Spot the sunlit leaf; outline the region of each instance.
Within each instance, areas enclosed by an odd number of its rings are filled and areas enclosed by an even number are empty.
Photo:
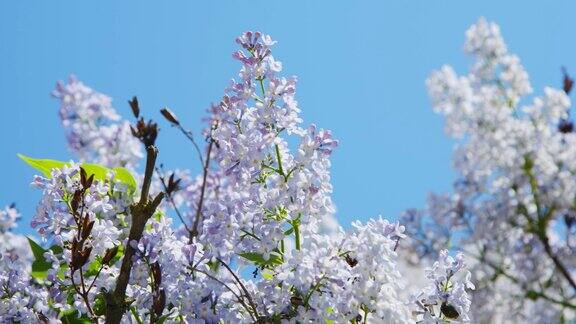
[[[130,192],[135,192],[137,185],[136,181],[132,174],[126,168],[118,167],[111,169],[101,165],[89,163],[83,163],[79,165],[86,171],[88,176],[93,175],[95,180],[99,180],[101,181],[106,179],[109,173],[113,172],[115,175],[114,179],[119,182],[126,184]],[[59,169],[71,163],[49,159],[35,159],[18,153],[18,157],[35,169],[41,172],[46,178],[51,178],[51,173],[53,169]]]

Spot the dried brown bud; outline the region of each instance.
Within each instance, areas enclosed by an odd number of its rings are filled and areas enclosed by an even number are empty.
[[[564,134],[570,133],[573,132],[574,126],[572,121],[563,119],[559,122],[558,127],[558,131]]]
[[[43,323],[47,324],[49,323],[49,319],[41,312],[40,312],[36,314],[38,315],[37,316],[40,322]]]
[[[174,180],[175,178],[175,173],[172,173],[168,180],[168,184],[166,186],[166,190],[168,195],[170,195],[175,192],[181,189],[179,185],[181,181],[181,179]]]
[[[81,252],[79,249],[79,244],[75,237],[72,243],[72,258],[70,267],[71,267],[72,272],[73,272],[78,269],[79,269],[86,264],[88,260],[92,250],[92,247],[84,248]]]
[[[291,304],[295,307],[301,306],[304,305],[303,299],[299,296],[292,296],[290,299]]]
[[[87,174],[84,168],[80,167],[80,181],[83,188],[86,188],[87,176]]]
[[[70,204],[71,207],[73,212],[76,212],[78,209],[82,198],[83,192],[80,190],[76,190],[74,193],[71,201]]]
[[[72,254],[73,254],[77,251],[78,247],[78,241],[76,237],[74,237],[72,241],[71,248]]]
[[[450,319],[456,319],[459,317],[459,313],[454,306],[450,305],[445,302],[442,304],[440,309],[443,315]]]
[[[102,264],[109,265],[109,264],[111,261],[117,254],[119,248],[120,247],[116,246],[112,248],[107,250],[103,258],[102,259]]]
[[[572,226],[576,225],[576,215],[573,213],[568,213],[564,215],[564,221],[567,228],[571,230]]]
[[[570,94],[571,91],[574,83],[574,79],[569,76],[565,68],[562,68],[563,78],[563,89],[566,94]]]
[[[161,114],[170,122],[175,125],[179,125],[179,122],[177,118],[173,112],[169,109],[168,108],[164,108],[160,110]]]
[[[132,134],[140,140],[146,147],[154,145],[158,132],[158,128],[156,123],[149,120],[147,124],[142,117],[136,122],[136,127],[130,126]]]
[[[154,294],[153,301],[153,308],[156,315],[158,316],[162,315],[166,302],[166,297],[165,292],[162,288],[156,293]]]
[[[88,177],[88,175],[86,171],[83,167],[80,167],[80,183],[82,187],[83,190],[89,189],[91,186],[93,182],[94,178],[94,174],[90,175],[90,177]]]
[[[358,264],[358,260],[354,258],[351,257],[347,254],[345,257],[345,261],[347,262],[349,266],[353,268],[354,267]]]
[[[135,118],[139,118],[140,109],[139,108],[139,104],[136,96],[135,96],[132,98],[133,99],[128,101],[129,104],[135,117]]]
[[[260,316],[256,322],[254,323],[259,324],[274,324],[278,323],[277,319],[272,318],[268,316]]]
[[[161,270],[160,266],[158,262],[154,262],[156,263],[151,264],[151,270],[154,281],[154,285],[156,288],[157,289],[160,287],[162,278]]]
[[[130,124],[130,129],[133,136],[139,138],[139,134],[137,130],[138,129],[136,129],[131,125]]]
[[[82,227],[82,231],[81,235],[84,240],[86,240],[89,236],[91,233],[95,221],[90,221],[88,216],[87,215],[84,219]]]
[[[92,249],[92,247],[87,247],[89,248],[85,248],[80,254],[80,267],[84,266],[87,262],[91,253]]]
[[[89,176],[86,182],[85,189],[89,189],[93,183],[95,174],[91,174],[93,175],[90,175],[90,178]]]

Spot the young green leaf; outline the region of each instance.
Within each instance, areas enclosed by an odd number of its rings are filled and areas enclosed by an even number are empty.
[[[32,251],[35,258],[36,259],[42,259],[44,258],[43,254],[47,251],[29,237],[27,237],[27,239],[28,241]]]
[[[96,180],[104,180],[108,177],[107,176],[110,171],[111,170],[107,168],[98,164],[82,163],[81,166],[86,172],[88,176],[92,175],[93,173],[95,181]]]
[[[136,191],[137,184],[135,179],[132,175],[130,171],[129,171],[125,168],[121,167],[117,167],[112,170],[115,172],[115,179],[127,185],[129,190],[132,192]]]
[[[34,159],[29,157],[22,154],[17,154],[18,157],[31,166],[42,173],[45,177],[50,178],[52,169],[57,168],[59,169],[66,165],[64,162],[55,160],[47,159]]]
[[[243,253],[238,254],[244,258],[254,263],[259,266],[273,266],[278,265],[283,263],[283,261],[282,257],[276,254],[270,254],[270,258],[266,261],[263,257],[262,254],[251,252],[247,252]]]
[[[48,270],[52,267],[51,263],[47,262],[44,256],[44,254],[47,250],[43,248],[38,244],[31,239],[32,238],[27,237],[30,247],[34,256],[34,260],[32,264],[32,272],[31,274],[33,278],[40,280],[46,279]]]
[[[135,192],[137,184],[135,179],[127,169],[122,167],[118,167],[111,169],[101,165],[88,163],[82,163],[81,166],[85,171],[88,176],[94,175],[94,180],[105,180],[110,172],[114,172],[116,181],[126,184],[130,192]],[[51,171],[56,168],[59,169],[70,164],[67,162],[49,159],[35,159],[18,153],[18,157],[31,166],[42,173],[46,178],[51,178]]]
[[[60,320],[61,320],[63,324],[85,324],[92,323],[92,321],[85,315],[78,317],[78,311],[75,307],[71,309],[66,311],[61,312],[61,316]]]

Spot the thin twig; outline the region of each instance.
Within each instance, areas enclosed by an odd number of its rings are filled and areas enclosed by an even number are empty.
[[[239,295],[228,285],[219,279],[205,271],[194,268],[193,271],[195,271],[201,273],[205,275],[209,278],[221,284],[233,294],[254,320],[255,322],[257,317],[250,311],[250,309],[243,300],[243,298]]]
[[[204,160],[199,146],[195,140],[193,136],[192,132],[185,129],[179,124],[173,126],[177,127],[189,140],[190,140],[194,147],[196,151],[202,167],[203,166],[205,165]]]
[[[548,237],[545,233],[542,237],[539,236],[544,246],[544,249],[546,253],[552,260],[556,266],[569,283],[573,288],[575,291],[576,289],[576,283],[564,265],[560,260],[557,255],[554,254],[550,245]]]
[[[156,168],[156,172],[158,175],[160,179],[166,196],[170,202],[178,217],[184,226],[186,230],[186,231],[190,233],[191,231],[188,226],[184,220],[182,215],[177,206],[174,200],[172,194],[168,193],[168,189],[164,181],[165,179],[163,175],[163,174],[157,166]]]
[[[73,287],[79,296],[81,296],[87,308],[93,317],[94,316],[95,316],[94,312],[91,307],[90,304],[87,294],[85,292],[85,288],[83,282],[82,275],[82,271],[81,273],[82,289],[82,293],[80,290],[74,280],[74,278],[73,273],[70,277]]]
[[[536,222],[526,214],[524,214],[527,220],[536,233],[536,235],[543,245],[546,253],[558,269],[575,291],[576,291],[576,281],[572,278],[570,273],[558,257],[554,253],[550,245],[548,236],[546,231],[550,220],[552,217],[555,209],[554,206],[550,207],[546,213],[542,212],[538,190],[538,185],[537,180],[532,171],[533,162],[526,155],[525,159],[524,170],[528,178],[530,185],[532,194],[537,211],[538,219]]]
[[[556,304],[571,308],[576,310],[576,305],[570,304],[569,302],[556,299],[547,295],[544,291],[538,291],[532,290],[527,287],[525,283],[522,283],[519,279],[508,273],[501,267],[498,266],[489,261],[485,257],[477,256],[472,253],[464,251],[469,255],[475,258],[483,264],[487,265],[497,272],[495,273],[502,275],[516,284],[523,290],[526,292],[530,291],[536,294],[537,296]]]
[[[205,192],[207,181],[207,177],[209,169],[209,165],[210,161],[212,148],[215,141],[210,137],[205,162],[203,169],[203,177],[200,196],[199,201],[197,207],[196,214],[192,229],[190,233],[189,241],[192,242],[194,237],[198,236],[198,227],[200,222],[201,214]]]
[[[238,283],[241,287],[245,294],[248,299],[249,302],[255,313],[257,318],[259,318],[257,308],[244,284],[242,282],[235,273],[224,261],[219,258],[216,259],[228,270]]]
[[[99,269],[92,282],[89,287],[87,291],[89,293],[90,291],[93,287],[102,270],[103,270],[104,265],[102,264]]]

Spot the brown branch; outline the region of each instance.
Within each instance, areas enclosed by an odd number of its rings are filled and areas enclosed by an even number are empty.
[[[159,193],[151,202],[148,196],[158,150],[154,145],[150,145],[146,148],[147,152],[147,158],[143,184],[142,187],[140,201],[130,206],[132,218],[132,224],[130,230],[123,257],[119,275],[117,279],[114,292],[106,294],[106,313],[105,315],[107,324],[119,324],[127,308],[126,301],[126,291],[133,263],[133,257],[136,251],[129,242],[136,241],[140,241],[147,221],[154,213],[164,196],[163,192]]]
[[[524,215],[531,226],[536,235],[542,243],[545,251],[549,258],[552,260],[556,267],[566,279],[575,291],[576,289],[576,283],[567,269],[558,257],[554,253],[550,245],[547,230],[548,225],[553,216],[555,210],[554,206],[548,209],[546,213],[543,213],[538,192],[538,185],[537,180],[533,173],[531,172],[533,167],[533,162],[529,157],[525,157],[524,171],[528,178],[534,200],[537,210],[538,219],[535,221],[530,218],[526,213]]]
[[[189,241],[192,242],[194,237],[198,236],[198,227],[200,222],[201,214],[205,192],[210,160],[212,148],[215,141],[210,137],[205,162],[203,169],[203,177],[200,196],[199,201],[197,207],[195,219],[190,234]]]
[[[156,158],[158,154],[158,150],[155,146],[151,145],[146,148],[147,152],[147,158],[144,178],[141,191],[141,195],[140,200],[138,204],[141,205],[146,205],[148,201],[149,197],[149,190],[151,183],[155,165]]]
[[[216,259],[231,273],[231,274],[238,283],[246,296],[249,302],[251,307],[252,307],[257,318],[259,318],[259,314],[258,313],[257,308],[251,297],[249,292],[238,276],[235,273],[224,261],[219,258]]]
[[[256,315],[252,314],[249,307],[248,306],[243,299],[241,294],[239,295],[228,285],[224,282],[212,275],[205,271],[194,268],[191,270],[194,271],[201,273],[205,275],[209,278],[217,282],[223,286],[227,289],[236,297],[238,301],[244,308],[252,318],[256,321]]]
[[[524,283],[519,279],[508,273],[503,268],[496,265],[487,259],[483,256],[477,256],[469,252],[465,252],[469,255],[475,258],[480,262],[492,268],[495,272],[495,277],[492,279],[495,280],[498,275],[502,275],[516,284],[522,289],[524,293],[532,292],[536,296],[544,299],[552,303],[571,308],[576,310],[576,305],[570,304],[569,302],[562,300],[558,300],[546,294],[545,291],[536,291],[531,289]]]
[[[85,302],[88,309],[92,315],[93,316],[95,315],[89,302],[88,293],[86,289],[84,278],[84,276],[82,268],[80,268],[79,271],[80,271],[80,275],[82,292],[82,296]]]
[[[539,234],[540,240],[541,240],[544,247],[544,249],[547,255],[551,258],[555,265],[562,274],[573,288],[575,291],[576,289],[576,283],[572,277],[567,269],[558,257],[558,256],[553,253],[552,248],[550,245],[548,236],[544,233],[541,237]]]
[[[81,297],[91,315],[91,316],[95,316],[94,312],[91,307],[90,304],[87,293],[85,291],[85,287],[82,278],[82,292],[78,287],[78,286],[75,282],[73,273],[70,277],[72,285],[77,294]]]
[[[87,291],[88,294],[92,288],[93,288],[95,283],[104,267],[104,265],[102,264],[99,269],[95,276],[94,277],[91,284],[90,285]]]
[[[205,165],[204,159],[203,159],[201,151],[199,146],[195,140],[192,134],[192,132],[185,129],[179,124],[176,125],[176,127],[190,140],[194,147],[197,153],[199,159],[202,166]]]

